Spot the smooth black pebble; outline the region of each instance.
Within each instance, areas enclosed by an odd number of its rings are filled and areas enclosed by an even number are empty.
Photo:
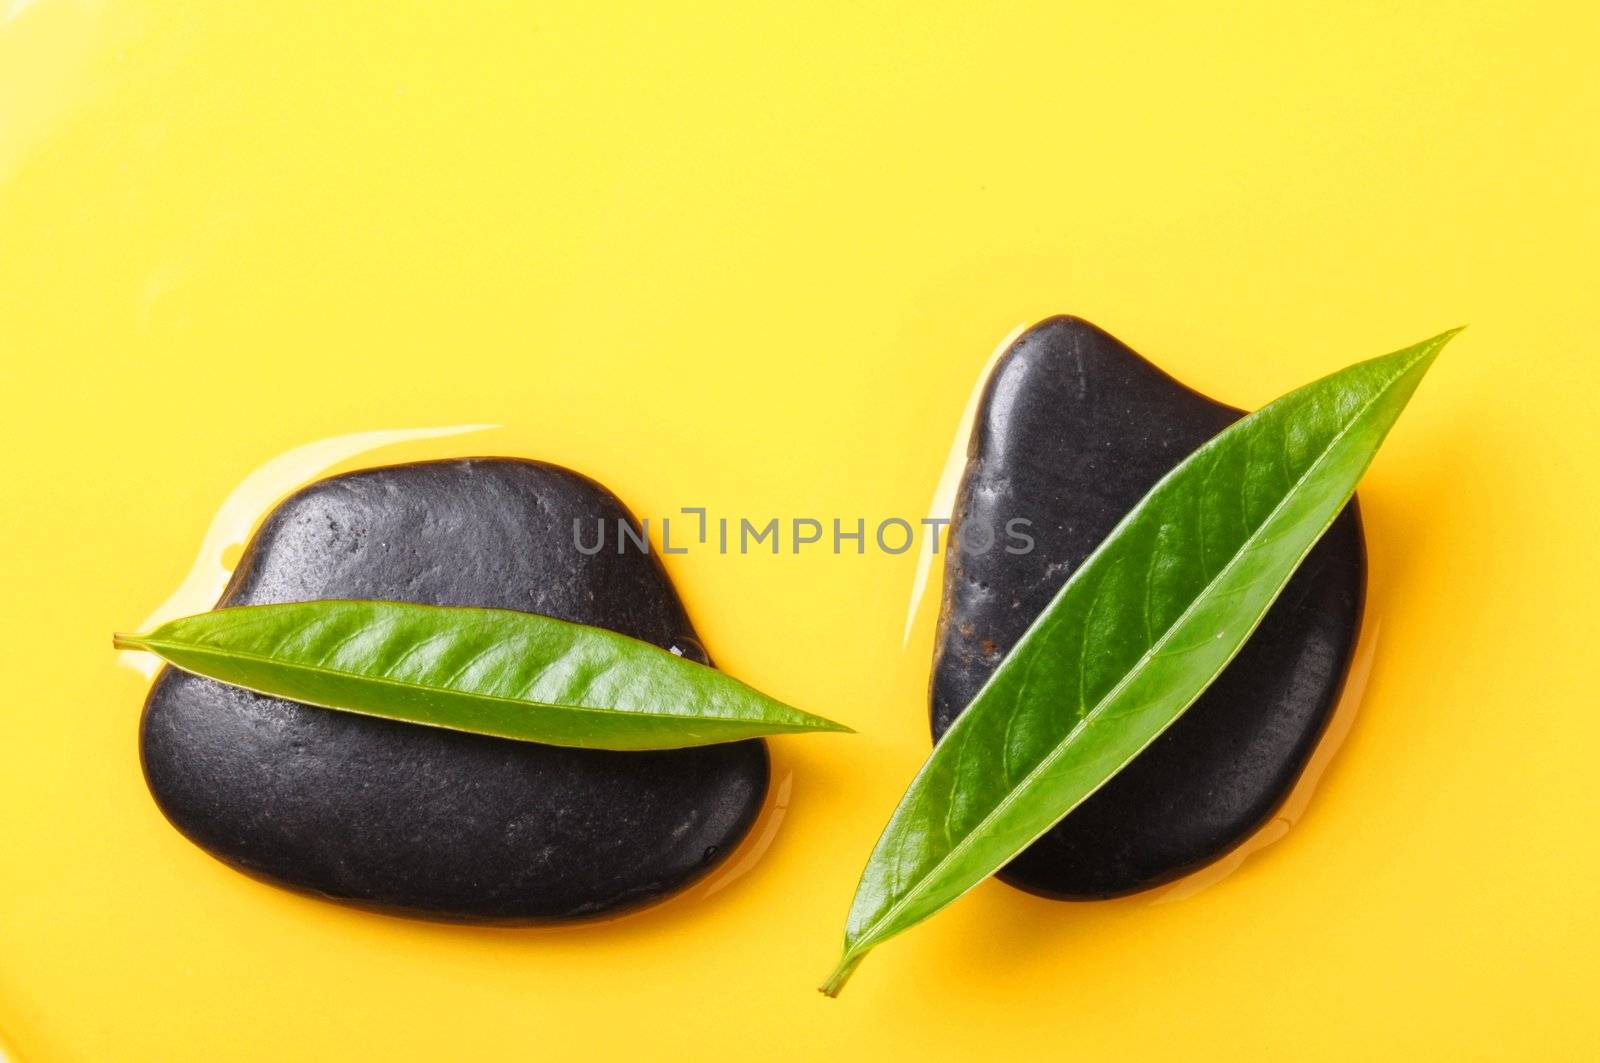
[[[265,880],[363,907],[449,921],[526,924],[601,916],[648,904],[688,885],[726,858],[754,822],[768,786],[769,760],[761,740],[669,751],[619,752],[559,748],[434,729],[331,711],[254,694],[168,668],[150,691],[142,722],[141,751],[148,786],[165,815],[191,840],[230,865]],[[565,468],[522,460],[480,459],[409,464],[361,471],[315,482],[277,506],[251,542],[219,606],[336,598],[360,598],[517,609],[613,629],[708,663],[679,600],[654,555],[618,546],[617,520],[637,524],[619,500],[598,484]],[[577,548],[573,521],[582,521],[584,546],[594,545],[597,519],[607,524],[606,548],[587,556]]]
[[[1243,413],[1186,388],[1101,329],[1077,318],[1056,316],[1030,328],[1001,356],[984,390],[952,523],[931,696],[934,737],[942,735],[1003,657],[1075,569],[1163,475]],[[1240,653],[1196,703],[1124,770],[1002,870],[1002,880],[1031,892],[1060,899],[1105,899],[1168,882],[1223,855],[1269,819],[1298,779],[1335,708],[1356,642],[1364,596],[1365,554],[1359,517],[1353,501],[1316,545]],[[1029,520],[1032,552],[1010,554],[1026,544],[1007,535],[1008,520]]]

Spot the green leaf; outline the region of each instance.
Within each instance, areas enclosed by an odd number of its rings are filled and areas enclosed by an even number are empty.
[[[936,913],[996,871],[1108,781],[1181,715],[1237,653],[1311,547],[1346,503],[1382,441],[1451,332],[1401,351],[1353,366],[1284,396],[1211,439],[1156,485],[1070,578],[1005,658],[935,749],[905,794],[869,858],[849,915],[843,960],[822,991],[835,996],[868,950]]]
[[[555,745],[626,750],[681,748],[782,733],[850,730],[844,726],[785,705],[720,672],[615,632],[517,611],[439,607],[375,601],[318,601],[228,608],[169,622],[145,636],[116,635],[116,647],[154,652],[180,669],[244,688],[305,703],[413,723]]]

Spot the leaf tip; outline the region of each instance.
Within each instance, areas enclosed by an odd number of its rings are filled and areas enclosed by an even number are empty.
[[[774,733],[793,732],[857,733],[854,728],[822,716],[778,703],[794,717],[781,730]]]
[[[1430,358],[1435,355],[1456,336],[1467,328],[1466,324],[1446,330],[1419,345]]]
[[[1467,326],[1462,325],[1442,332],[1430,338],[1398,351],[1386,357],[1403,366],[1401,373],[1420,377],[1429,370],[1443,348]]]

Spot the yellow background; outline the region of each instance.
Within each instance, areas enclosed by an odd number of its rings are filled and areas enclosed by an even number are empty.
[[[1596,475],[1597,20],[1592,3],[1246,4],[1225,13],[1123,4],[218,4],[13,0],[0,4],[0,557],[6,675],[0,765],[0,1027],[21,1060],[600,1058],[1575,1058],[1596,1051],[1597,920]],[[364,430],[489,423],[501,429],[379,450],[338,466],[483,451],[551,459],[596,475],[645,516],[699,503],[724,514],[917,517],[926,511],[968,393],[994,344],[1015,326],[1061,310],[1089,316],[1206,393],[1249,407],[1342,365],[1464,323],[1362,486],[1373,556],[1373,671],[1351,733],[1296,826],[1220,882],[1165,902],[1056,905],[993,883],[871,956],[838,1002],[819,997],[861,862],[926,747],[927,608],[901,650],[914,556],[686,556],[667,564],[718,662],[775,695],[858,726],[861,734],[776,740],[776,778],[792,778],[789,807],[770,846],[741,877],[612,924],[547,932],[448,928],[353,912],[260,885],[214,862],[167,827],[143,789],[135,749],[144,679],[118,664],[108,633],[138,623],[181,582],[222,499],[255,468],[304,443]]]

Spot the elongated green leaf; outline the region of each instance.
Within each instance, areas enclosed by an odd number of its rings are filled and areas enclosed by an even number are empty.
[[[319,601],[229,608],[169,622],[146,636],[117,635],[116,647],[154,652],[183,670],[263,693],[316,705],[414,723],[556,745],[629,750],[679,748],[789,732],[850,730],[843,726],[783,704],[718,671],[614,632],[518,611],[437,607],[374,601]]]
[[[997,870],[1120,771],[1195,700],[1239,650],[1304,557],[1341,509],[1422,376],[1453,331],[1407,349],[1351,367],[1295,391],[1241,420],[1201,447],[1152,489],[1062,587],[934,750],[895,811],[869,859],[849,914],[843,960],[822,991],[834,996],[869,949],[936,913]]]

